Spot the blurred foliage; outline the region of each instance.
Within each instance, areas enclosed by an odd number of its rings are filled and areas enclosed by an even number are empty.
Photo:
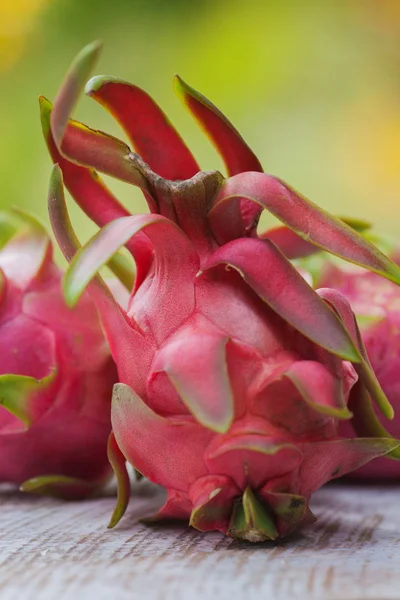
[[[46,0],[3,0],[0,9],[0,69],[5,70],[13,66],[20,56],[23,50],[24,44],[35,24],[36,18],[46,3]]]
[[[36,98],[42,93],[52,100],[72,58],[83,45],[99,37],[106,45],[97,71],[118,76],[141,86],[154,96],[174,122],[205,169],[222,168],[221,162],[171,91],[171,77],[176,72],[207,96],[227,114],[259,156],[266,170],[284,179],[310,198],[338,214],[361,217],[376,222],[380,229],[396,234],[399,217],[400,159],[400,6],[399,0],[313,0],[245,0],[199,0],[195,3],[182,0],[20,0],[0,0],[0,115],[1,151],[0,208],[9,207],[16,204],[45,216],[47,187],[50,164],[41,136]],[[76,114],[77,118],[116,135],[121,135],[117,126],[102,108],[89,99],[83,97]],[[144,203],[139,192],[123,184],[112,182],[111,186],[132,210],[143,210]],[[88,237],[88,222],[74,208],[73,219],[83,237]]]

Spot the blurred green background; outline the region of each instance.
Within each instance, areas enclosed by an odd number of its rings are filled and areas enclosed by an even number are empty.
[[[102,39],[105,45],[97,73],[112,74],[144,87],[160,103],[191,147],[204,169],[222,168],[219,158],[173,93],[171,83],[172,76],[176,71],[190,84],[211,99],[231,119],[260,158],[266,171],[281,177],[311,199],[337,214],[362,217],[374,221],[380,230],[396,235],[400,214],[400,0],[268,0],[196,0],[0,0],[0,152],[0,207],[22,206],[46,218],[46,200],[50,161],[41,136],[37,98],[41,94],[53,99],[69,63],[82,46],[94,39]],[[90,125],[121,137],[118,127],[101,107],[88,98],[82,98],[75,116]],[[123,184],[112,182],[111,186],[128,207],[137,212],[145,208],[139,191]],[[91,230],[86,219],[74,208],[73,217],[81,236],[86,238]]]

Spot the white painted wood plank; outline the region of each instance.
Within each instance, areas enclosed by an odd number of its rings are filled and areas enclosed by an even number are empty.
[[[137,486],[126,516],[116,529],[109,531],[106,526],[115,499],[109,497],[78,503],[67,503],[4,492],[0,494],[0,600],[133,600],[203,600],[214,597],[219,600],[252,599],[361,600],[400,600],[400,487],[326,487],[314,496],[313,508],[319,521],[296,537],[276,545],[268,544],[253,546],[231,540],[217,533],[203,534],[181,527],[149,527],[136,523],[136,519],[152,512],[163,499],[157,490],[144,481]]]

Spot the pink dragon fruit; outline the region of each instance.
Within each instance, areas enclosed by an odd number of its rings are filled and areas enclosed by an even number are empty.
[[[346,269],[331,261],[326,260],[318,277],[319,285],[334,288],[347,297],[356,315],[359,322],[362,338],[370,360],[379,381],[386,395],[396,411],[400,410],[400,381],[398,363],[400,352],[400,288],[393,283],[382,279],[374,273],[368,273],[356,267]],[[352,473],[352,477],[357,477],[371,479],[398,479],[400,472],[400,464],[396,461],[384,459],[378,459]],[[354,435],[354,431],[349,423],[342,423],[341,428],[341,434],[350,437]],[[393,434],[400,439],[400,419],[397,411],[396,418],[391,429]],[[376,422],[376,430],[379,434],[379,424]],[[359,430],[362,430],[362,424],[359,424]],[[370,418],[377,418],[374,414]]]
[[[111,430],[110,405],[112,387],[117,379],[116,367],[110,355],[93,301],[86,293],[74,309],[68,308],[63,298],[61,287],[62,273],[52,260],[52,249],[50,240],[42,226],[30,216],[2,214],[0,220],[0,352],[2,359],[0,370],[0,481],[21,485],[23,491],[74,497],[87,496],[110,475],[107,457],[107,440]],[[17,225],[17,218],[24,222]]]
[[[113,439],[111,457],[119,482],[119,498],[110,525],[115,525],[127,506],[129,490],[125,459],[149,479],[167,488],[167,501],[155,518],[183,519],[201,531],[217,530],[243,540],[258,541],[284,536],[314,519],[309,507],[310,496],[320,485],[388,452],[397,453],[398,442],[389,436],[342,439],[338,434],[338,423],[353,416],[346,406],[353,387],[365,388],[388,417],[393,412],[377,381],[360,342],[353,315],[344,297],[325,290],[315,292],[287,259],[320,247],[399,283],[400,269],[344,222],[320,209],[281,181],[262,172],[260,163],[232,125],[210,102],[176,78],[176,89],[223,156],[230,177],[226,180],[218,171],[202,173],[189,150],[155,102],[141,89],[113,78],[97,77],[88,82],[87,91],[117,118],[141,157],[122,142],[68,118],[99,49],[91,45],[76,59],[52,108],[48,100],[41,100],[43,130],[54,161],[59,163],[66,185],[78,203],[103,228],[76,254],[65,277],[64,288],[68,303],[73,306],[87,286],[97,304],[119,374],[112,401]],[[96,274],[123,244],[130,250],[137,264],[137,275],[127,311],[121,308]],[[129,216],[98,177],[97,170],[141,187],[153,214]],[[74,252],[74,236],[65,207],[60,169],[54,167],[51,186],[57,190],[50,206],[51,225],[66,256]],[[258,235],[257,224],[263,207],[278,217],[285,226]]]

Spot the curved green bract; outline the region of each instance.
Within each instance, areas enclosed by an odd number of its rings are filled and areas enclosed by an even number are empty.
[[[50,220],[58,242],[63,253],[69,263],[81,247],[81,244],[75,233],[70,220],[65,199],[63,181],[63,176],[60,167],[56,164],[52,169],[50,179],[48,197],[48,201]],[[132,290],[135,276],[129,260],[125,256],[120,253],[115,253],[106,264],[107,266],[129,291]]]
[[[104,227],[96,234],[77,252],[64,276],[63,283],[64,294],[68,305],[72,307],[76,304],[89,283],[102,267],[111,260],[115,253],[135,235],[141,231],[147,231],[153,226],[171,228],[171,241],[173,230],[175,237],[181,239],[185,245],[190,246],[190,242],[176,224],[161,215],[152,214],[127,217],[122,217],[111,222]]]
[[[374,411],[370,395],[363,384],[357,383],[350,397],[349,406],[353,412],[354,416],[351,422],[356,433],[361,437],[365,436],[373,438],[386,438],[390,440],[397,441],[386,429],[379,420]],[[398,445],[384,456],[389,458],[400,460],[400,443],[398,440]]]
[[[35,409],[40,408],[37,406],[33,406],[32,403],[39,393],[47,389],[53,382],[58,371],[54,368],[49,375],[39,380],[32,377],[13,374],[7,374],[0,376],[0,405],[2,406],[20,420],[28,427],[31,425],[35,417]]]
[[[40,476],[27,480],[21,484],[20,491],[32,494],[50,496],[70,500],[76,500],[86,498],[92,495],[103,482],[98,481],[92,482],[77,478],[60,475],[50,475],[46,476]]]
[[[353,228],[339,218],[335,217],[308,199],[280,180],[269,175],[255,172],[253,173],[241,173],[226,180],[219,193],[214,205],[209,214],[209,218],[214,222],[215,234],[225,235],[225,230],[229,231],[230,223],[230,215],[234,214],[233,207],[239,205],[245,198],[259,206],[259,214],[264,209],[271,213],[303,239],[332,254],[377,273],[391,281],[400,284],[400,267],[386,256],[375,246]]]
[[[54,105],[54,109],[51,118],[52,131],[54,140],[57,146],[60,145],[67,125],[69,116],[75,106],[100,53],[102,45],[100,41],[95,41],[83,48],[74,60],[70,67],[64,82],[57,95]]]
[[[223,433],[228,431],[234,419],[234,400],[229,378],[227,363],[227,352],[226,347],[228,340],[226,336],[218,334],[205,334],[203,331],[200,335],[188,334],[183,338],[166,345],[158,354],[154,364],[154,371],[164,371],[183,402],[191,413],[199,423],[208,428],[219,433]]]
[[[188,109],[206,135],[217,150],[225,164],[229,175],[247,171],[263,171],[262,167],[257,157],[234,126],[224,114],[209,100],[202,94],[189,85],[179,76],[175,75],[173,82],[174,91]]]
[[[357,363],[361,360],[358,350],[343,324],[331,308],[327,306],[314,290],[309,286],[295,268],[270,240],[260,240],[248,238],[239,238],[223,245],[217,249],[203,267],[203,271],[220,265],[224,265],[235,270],[256,294],[277,314],[298,331],[323,348],[347,360]]]
[[[14,207],[10,212],[4,211],[0,211],[0,250],[21,228],[21,223],[29,228],[37,237],[41,237],[47,240],[50,239],[44,226],[37,217],[20,208]]]
[[[63,180],[63,175],[61,169],[58,164],[54,164],[52,169],[49,182],[48,199],[48,205],[50,221],[59,246],[67,261],[70,262],[75,254],[81,247],[80,242],[72,226],[69,216],[65,199]]]
[[[18,229],[18,225],[17,221],[14,216],[10,213],[5,211],[0,211],[0,250],[5,246],[10,239],[11,239]]]
[[[126,466],[126,460],[119,447],[115,439],[113,432],[111,432],[108,443],[107,451],[109,460],[117,479],[118,493],[117,502],[109,523],[107,528],[112,528],[116,526],[124,514],[128,505],[130,497],[130,481]]]
[[[383,415],[390,419],[394,419],[394,411],[381,386],[378,380],[370,362],[358,327],[357,321],[349,303],[346,298],[335,290],[330,288],[322,288],[317,292],[324,300],[337,314],[342,321],[345,328],[359,352],[360,357],[359,364],[355,364],[355,368],[366,388],[379,407]]]
[[[342,388],[342,382],[329,374],[334,385],[334,390],[329,385],[329,381],[324,382],[324,389],[322,390],[317,388],[317,393],[315,394],[312,386],[315,385],[315,378],[309,377],[309,373],[306,374],[308,381],[304,381],[304,378],[298,377],[294,369],[289,368],[282,376],[290,380],[306,403],[315,411],[334,418],[345,420],[349,420],[353,415],[347,408]],[[326,404],[321,401],[321,396],[323,399],[325,390],[329,393],[329,397],[333,399],[334,404]],[[310,387],[308,382],[313,383]]]

